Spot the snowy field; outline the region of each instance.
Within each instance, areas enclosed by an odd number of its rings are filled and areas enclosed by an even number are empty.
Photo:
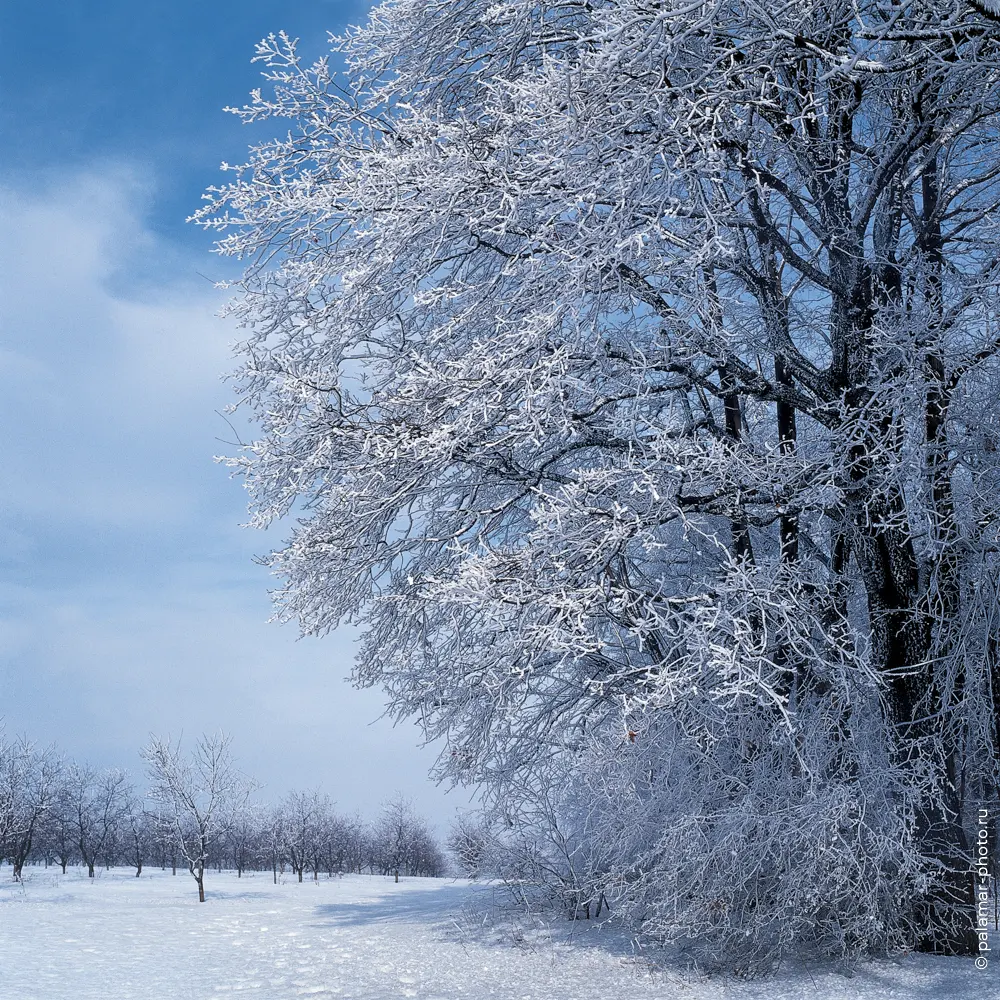
[[[299,884],[288,879],[275,887],[265,874],[239,880],[229,873],[207,876],[208,902],[198,905],[193,879],[156,870],[138,880],[126,871],[103,871],[91,883],[77,870],[63,876],[55,869],[32,869],[22,885],[13,884],[9,868],[0,869],[0,1000],[198,1000],[236,995],[272,1000],[302,997],[340,997],[367,1000],[414,997],[423,1000],[581,1000],[585,998],[681,1000],[854,1000],[865,997],[910,1000],[998,1000],[1000,980],[994,967],[979,973],[970,960],[932,959],[920,956],[862,966],[851,977],[835,970],[783,974],[768,982],[725,981],[657,969],[623,939],[584,922],[525,925],[496,913],[490,888],[441,880],[409,879],[395,886],[391,879],[361,876]]]

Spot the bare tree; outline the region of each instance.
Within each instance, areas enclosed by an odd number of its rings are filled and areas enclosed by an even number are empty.
[[[69,769],[66,785],[70,798],[77,847],[82,861],[87,867],[89,877],[94,878],[97,861],[108,848],[126,809],[129,784],[127,775],[122,770],[112,769],[99,772],[88,765],[73,764]]]
[[[313,873],[313,880],[318,882],[320,870],[325,867],[332,876],[339,822],[328,795],[317,795],[316,812],[314,821],[315,833],[309,852],[309,866]]]
[[[60,778],[44,827],[44,837],[55,859],[62,869],[62,873],[66,874],[68,866],[77,856],[76,820],[72,793],[68,783],[66,770]]]
[[[360,820],[356,817],[344,817],[331,811],[324,822],[321,838],[321,846],[314,864],[324,863],[329,877],[349,871],[356,871],[355,864],[356,841],[360,832]]]
[[[236,797],[227,812],[224,823],[225,839],[233,865],[239,879],[245,870],[252,867],[261,848],[267,822],[266,812],[259,804],[249,801],[249,786],[242,797]]]
[[[124,852],[130,863],[136,870],[136,878],[141,877],[143,867],[155,840],[156,817],[146,808],[144,800],[136,794],[134,788],[130,787],[125,790],[122,814],[122,824],[125,843]]]
[[[284,810],[280,807],[271,807],[265,815],[262,840],[264,854],[271,869],[274,884],[278,884],[279,869],[283,873],[286,856],[287,828],[287,822]]]
[[[284,816],[285,843],[292,869],[297,875],[298,881],[302,882],[305,869],[315,859],[314,869],[318,879],[318,870],[324,839],[324,826],[331,813],[329,799],[315,792],[291,792],[284,799],[281,806]]]
[[[427,827],[426,822],[415,813],[411,802],[400,793],[382,804],[381,812],[371,829],[373,869],[385,875],[393,874],[395,883],[399,881],[400,874],[411,876],[438,876],[443,874],[444,859],[439,846]]]
[[[231,752],[231,737],[221,733],[201,737],[189,756],[183,756],[179,740],[175,746],[170,740],[153,736],[141,753],[153,784],[151,794],[163,804],[169,823],[172,842],[179,851],[197,885],[200,903],[205,901],[204,874],[228,807],[246,786],[246,779],[236,770]]]
[[[489,829],[482,817],[463,812],[457,816],[451,826],[446,842],[446,846],[452,857],[459,874],[474,880],[484,873],[489,850],[490,836]]]
[[[338,824],[336,854],[340,870],[344,870],[358,874],[362,873],[367,862],[369,854],[368,848],[369,832],[366,824],[358,813],[348,817],[341,817]]]
[[[176,839],[174,835],[173,814],[172,809],[168,809],[163,802],[153,800],[153,808],[149,811],[150,831],[151,844],[153,852],[162,869],[170,866],[172,875],[176,876],[177,872],[178,848]]]
[[[21,880],[24,865],[30,857],[35,840],[55,802],[62,764],[53,747],[39,749],[24,736],[8,742],[0,732],[0,856],[5,856],[11,863],[14,880]]]
[[[23,765],[20,759],[23,751],[16,745],[8,741],[4,733],[0,729],[0,857],[5,858],[10,854],[12,841],[18,822],[18,803],[21,781],[19,776]]]

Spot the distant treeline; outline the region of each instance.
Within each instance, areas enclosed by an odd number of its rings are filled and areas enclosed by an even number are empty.
[[[328,796],[316,791],[291,791],[273,805],[254,799],[255,783],[234,768],[228,736],[203,737],[187,756],[178,745],[154,738],[142,752],[150,783],[139,788],[127,772],[119,769],[102,770],[69,759],[52,747],[40,747],[25,738],[7,739],[0,733],[0,861],[12,864],[14,879],[20,879],[25,865],[85,866],[92,877],[98,868],[132,866],[138,878],[146,867],[186,869],[195,877],[202,900],[206,870],[270,871],[274,879],[288,871],[300,880],[344,873],[439,877],[447,873],[444,853],[425,822],[400,795],[386,802],[375,819],[339,814]]]

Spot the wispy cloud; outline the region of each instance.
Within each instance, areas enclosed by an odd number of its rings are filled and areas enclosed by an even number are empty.
[[[40,190],[0,183],[0,479],[0,662],[7,727],[59,742],[66,750],[101,762],[135,765],[134,751],[151,730],[194,733],[221,726],[233,731],[246,765],[275,790],[321,783],[347,807],[370,807],[397,788],[407,789],[439,817],[452,808],[423,778],[434,754],[416,751],[417,731],[376,722],[381,699],[343,684],[354,649],[350,635],[298,642],[293,630],[266,624],[268,576],[249,559],[268,542],[236,527],[245,516],[242,491],[212,459],[232,432],[217,413],[229,397],[222,381],[236,332],[216,317],[223,295],[199,274],[213,262],[163,242],[144,221],[154,190],[141,172],[114,165],[68,177],[50,178]]]

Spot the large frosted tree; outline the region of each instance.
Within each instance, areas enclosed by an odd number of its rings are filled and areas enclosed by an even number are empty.
[[[997,464],[1000,27],[988,7],[961,2],[744,2],[391,0],[333,45],[348,71],[301,64],[289,39],[272,36],[258,48],[273,89],[237,112],[247,120],[290,118],[288,136],[256,147],[228,185],[213,190],[199,219],[224,230],[219,249],[249,262],[233,309],[249,329],[237,383],[262,432],[235,464],[245,473],[259,523],[298,512],[298,527],[273,559],[283,612],[317,633],[353,620],[366,631],[356,680],[386,688],[394,712],[420,715],[430,737],[443,737],[442,775],[485,786],[523,871],[558,871],[574,900],[602,895],[645,930],[751,964],[807,943],[838,952],[912,945],[960,952],[972,948],[967,836],[979,801],[997,790]]]

